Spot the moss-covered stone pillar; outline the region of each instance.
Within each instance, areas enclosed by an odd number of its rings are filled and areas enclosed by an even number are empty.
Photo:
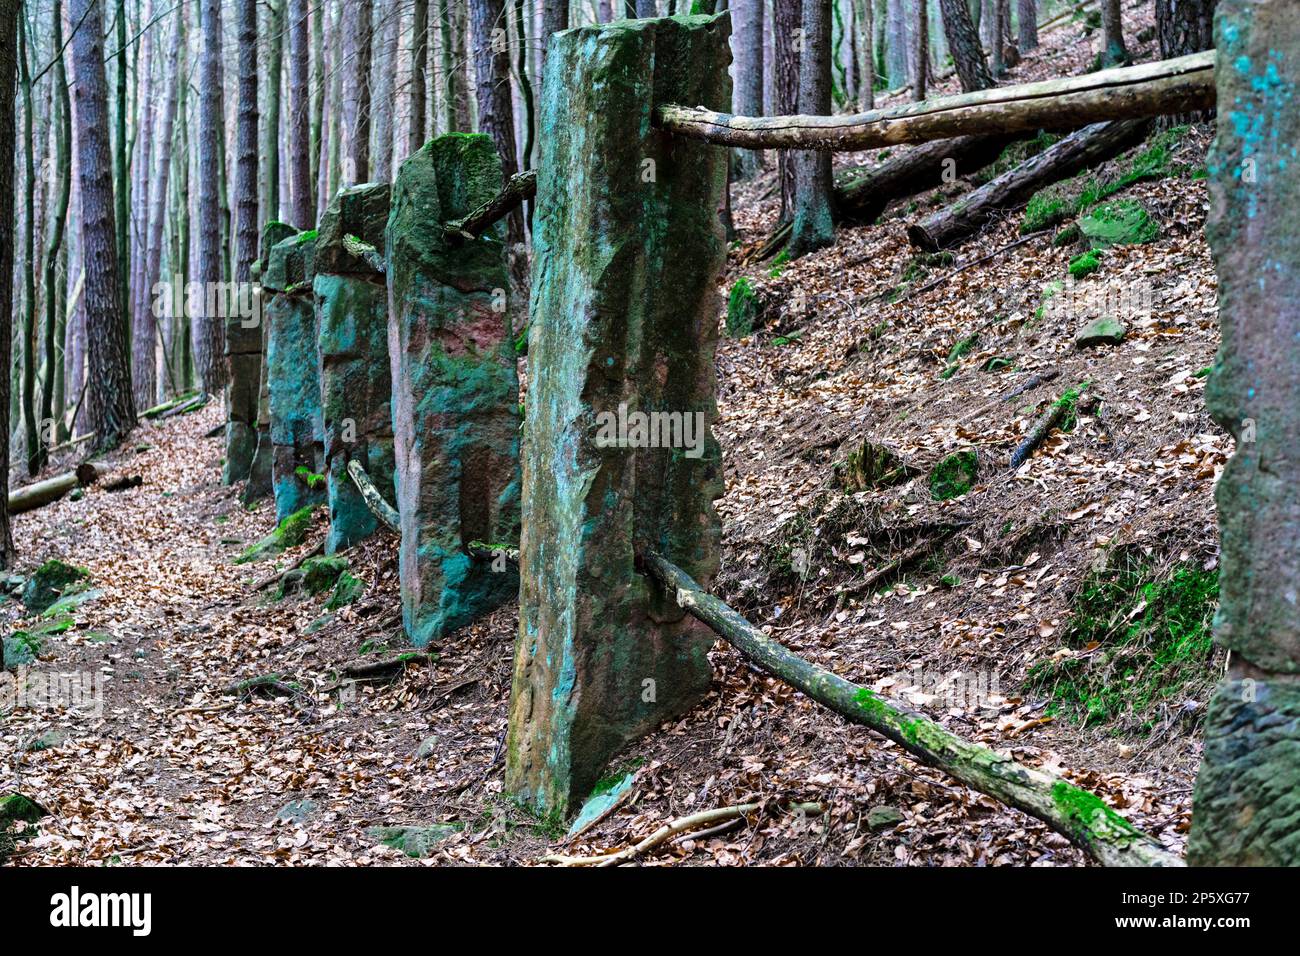
[[[313,285],[318,329],[326,483],[330,513],[326,552],[342,550],[372,534],[380,526],[346,469],[351,461],[358,459],[385,500],[393,500],[394,455],[391,410],[391,376],[387,334],[387,291],[381,267],[384,230],[389,216],[390,186],[370,184],[343,190],[332,201],[321,223],[315,256],[316,272]]]
[[[264,318],[268,325],[267,360],[273,483],[278,521],[306,507],[325,502],[325,484],[317,479],[323,467],[323,434],[317,329],[312,291],[317,233],[313,230],[285,239],[271,248],[263,278],[263,291],[269,295]]]
[[[536,277],[531,311],[521,553],[521,621],[516,649],[506,769],[508,790],[544,813],[563,814],[577,808],[616,749],[692,707],[710,687],[710,633],[673,603],[637,568],[637,556],[653,548],[706,585],[717,571],[720,526],[713,504],[722,491],[720,451],[710,432],[716,415],[714,361],[720,304],[714,283],[726,250],[718,212],[725,183],[726,150],[662,135],[651,127],[652,108],[667,101],[725,109],[730,101],[728,23],[725,15],[627,21],[557,33],[548,50],[541,109],[543,140],[536,211]]]
[[[1215,629],[1217,642],[1231,650],[1231,670],[1211,700],[1206,720],[1204,757],[1196,788],[1188,855],[1192,865],[1300,865],[1300,242],[1300,100],[1296,96],[1296,79],[1300,74],[1300,22],[1293,3],[1282,0],[1222,0],[1216,17],[1218,106],[1217,137],[1208,162],[1211,208],[1207,230],[1218,273],[1222,344],[1206,396],[1214,418],[1234,435],[1238,446],[1217,487],[1221,542],[1220,604]]]
[[[514,568],[469,558],[466,546],[476,541],[514,545],[519,535],[519,443],[518,382],[506,297],[510,287],[501,224],[476,240],[450,242],[442,223],[462,217],[501,190],[503,179],[497,152],[489,136],[450,134],[434,139],[402,164],[394,184],[386,251],[390,303],[389,332],[393,387],[393,417],[397,454],[397,497],[401,523],[400,572],[405,630],[415,646],[424,646],[515,597],[519,582]]]
[[[222,476],[223,484],[232,485],[249,478],[257,446],[257,423],[263,359],[262,317],[258,295],[252,283],[237,283],[225,304],[225,358],[231,375],[226,400],[225,459]]]
[[[256,425],[256,445],[242,499],[245,504],[252,504],[273,495],[272,459],[273,451],[270,429],[269,361],[260,362],[258,409]],[[270,250],[280,242],[297,234],[298,230],[284,222],[271,221],[263,228],[258,262],[253,266],[260,319],[259,328],[262,339],[262,353],[265,358],[269,337],[269,322],[267,318],[266,307],[273,293],[262,286],[262,279],[269,263]]]

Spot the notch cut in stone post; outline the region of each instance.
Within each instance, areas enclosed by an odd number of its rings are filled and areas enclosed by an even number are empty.
[[[658,550],[706,586],[717,570],[720,523],[713,504],[723,491],[720,450],[710,431],[716,416],[714,359],[720,303],[714,282],[726,251],[718,212],[725,187],[727,150],[667,136],[651,127],[652,110],[663,102],[687,102],[725,110],[730,101],[728,19],[725,15],[635,20],[571,30],[551,38],[541,104],[543,142],[535,220],[536,269],[530,328],[521,555],[521,604],[507,750],[507,789],[542,813],[563,815],[577,808],[617,749],[693,707],[709,689],[711,636],[637,569],[637,555]]]
[[[500,223],[474,241],[451,241],[442,224],[464,216],[500,191],[503,179],[497,150],[488,136],[454,133],[433,139],[403,163],[395,180],[386,243],[398,507],[401,525],[400,573],[405,631],[414,645],[421,648],[517,596],[517,570],[502,563],[473,560],[466,549],[474,541],[515,546],[519,532],[519,389],[507,300],[510,285]]]

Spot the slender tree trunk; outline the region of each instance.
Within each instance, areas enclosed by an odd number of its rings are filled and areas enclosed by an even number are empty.
[[[1002,0],[992,0],[993,23],[990,42],[992,74],[996,77],[1000,77],[1006,74],[1005,45],[1004,36],[1006,28],[1005,17],[1005,7]]]
[[[190,316],[194,356],[202,387],[209,394],[218,396],[228,379],[224,353],[224,324],[220,314],[213,314],[209,304],[216,304],[218,297],[212,293],[224,279],[221,230],[222,216],[220,189],[223,118],[221,107],[220,65],[222,54],[221,0],[202,0],[202,31],[203,44],[199,75],[198,172],[198,237],[196,278],[204,287],[204,305],[199,314]]]
[[[375,81],[374,102],[375,139],[374,156],[374,179],[378,182],[391,182],[393,164],[395,75],[397,67],[402,5],[394,0],[379,0],[376,11],[379,41],[374,70]],[[509,89],[507,62],[507,99]]]
[[[800,53],[806,46],[802,31],[801,0],[774,0],[774,26],[776,101],[777,112],[783,116],[799,111]],[[780,222],[783,224],[791,220],[794,214],[795,175],[793,154],[784,150],[778,152],[778,174],[781,196]]]
[[[505,0],[470,0],[470,7],[477,89],[479,131],[491,137],[501,158],[503,175],[507,180],[518,171],[510,81],[509,47],[507,41]],[[511,245],[524,242],[522,212],[516,207],[507,218],[507,238]]]
[[[857,0],[861,5],[862,36],[860,42],[863,59],[863,85],[862,108],[866,110],[873,109],[875,104],[875,88],[877,77],[875,52],[874,13],[874,0]]]
[[[252,281],[252,263],[257,260],[259,251],[258,148],[259,121],[257,0],[237,0],[238,94],[236,129],[235,225],[235,259],[234,278],[236,283],[244,284]]]
[[[758,116],[763,114],[764,40],[764,0],[736,0],[733,10],[734,30],[732,43],[735,63],[735,81],[733,89],[733,111],[742,115]],[[737,153],[735,163],[737,176],[742,179],[756,175],[764,167],[764,152],[744,150]]]
[[[283,171],[281,165],[281,151],[284,138],[282,128],[282,93],[284,41],[286,25],[285,0],[270,0],[267,42],[268,66],[266,77],[266,114],[263,124],[265,133],[261,148],[265,166],[265,187],[262,204],[262,219],[281,219],[281,179]]]
[[[915,20],[917,27],[915,34],[915,62],[913,100],[919,102],[926,99],[929,76],[929,29],[928,0],[914,0],[915,8]]]
[[[412,43],[412,61],[410,87],[410,110],[407,152],[412,155],[423,146],[427,139],[426,132],[427,91],[428,85],[426,69],[428,58],[429,41],[428,0],[414,0]]]
[[[329,65],[333,60],[330,49],[326,43],[329,0],[321,0],[310,12],[311,51],[308,75],[311,86],[310,147],[310,183],[316,184],[315,193],[315,207],[319,213],[322,195],[327,191],[322,184],[321,163],[326,155],[322,145],[325,139],[328,120],[324,113],[329,80]],[[310,224],[301,224],[298,228],[305,228]]]
[[[328,71],[329,80],[328,101],[324,119],[322,151],[326,161],[322,165],[322,176],[327,187],[319,191],[317,206],[317,222],[323,217],[329,203],[342,183],[342,166],[345,98],[343,92],[345,65],[343,61],[345,20],[341,4],[336,10],[329,23],[328,60],[331,67]]]
[[[70,103],[63,53],[62,0],[54,0],[52,17],[53,47],[55,54],[53,80],[55,98],[54,102],[55,152],[53,172],[57,179],[54,202],[44,260],[43,283],[45,290],[44,356],[46,380],[42,395],[40,417],[42,429],[50,429],[49,438],[58,441],[58,429],[54,426],[56,391],[63,378],[57,355],[57,335],[62,308],[61,296],[55,292],[60,286],[58,274],[60,256],[65,250],[64,239],[71,193],[71,126]],[[39,451],[38,469],[46,464],[48,445],[42,441]]]
[[[155,85],[153,64],[155,47],[154,37],[155,28],[145,29],[142,41],[142,52],[138,60],[137,82],[144,86],[134,152],[131,200],[132,215],[129,227],[131,252],[129,289],[132,300],[132,346],[142,324],[142,313],[150,310],[149,292],[146,286],[146,252],[149,206],[149,185],[152,174],[151,165],[156,128]],[[149,0],[144,22],[148,24],[154,20],[156,0]],[[148,408],[147,398],[144,405],[138,403],[137,408]]]
[[[10,378],[8,357],[11,353],[12,337],[14,255],[12,242],[0,242],[0,353],[4,367],[0,372],[0,461],[5,464],[0,470],[0,570],[13,567],[15,553],[7,504],[9,495],[10,409]],[[0,222],[11,224],[14,220],[14,157],[16,136],[15,87],[18,54],[17,27],[21,4],[20,0],[0,0]],[[0,649],[0,669],[3,665],[3,651]]]
[[[24,285],[21,353],[22,366],[21,409],[24,426],[24,451],[29,475],[34,476],[39,472],[41,460],[40,441],[36,419],[35,376],[36,369],[35,198],[37,190],[37,178],[34,155],[34,105],[30,63],[32,45],[26,29],[26,11],[21,11],[18,18],[19,49],[18,54],[19,80],[23,103],[23,121],[24,191],[25,211],[23,221],[23,281]]]
[[[1018,35],[1020,51],[1023,54],[1037,48],[1039,44],[1037,25],[1037,0],[1018,0]]]
[[[346,88],[344,92],[344,119],[346,150],[343,177],[346,184],[351,185],[369,181],[370,171],[371,99],[370,80],[373,41],[373,0],[352,0],[345,4],[345,41],[344,68],[346,72]]]
[[[552,34],[567,29],[569,25],[569,17],[568,0],[540,0],[541,8],[541,26],[539,67],[538,76],[543,75],[545,61],[546,47]]]
[[[470,100],[470,68],[468,50],[468,16],[465,1],[452,3],[450,14],[450,43],[452,54],[452,68],[455,75],[455,94],[452,98],[456,123],[455,129],[465,132],[472,132],[474,121]]]
[[[309,229],[316,221],[316,204],[311,176],[309,90],[308,0],[288,0],[289,63],[288,70],[288,156],[292,225],[299,229]]]
[[[536,114],[534,102],[534,87],[529,75],[528,60],[528,35],[525,12],[526,0],[514,0],[515,18],[515,30],[518,46],[516,66],[523,112],[523,121],[524,143],[522,153],[522,168],[526,170],[531,169],[536,130]],[[532,204],[530,199],[527,219],[531,221]]]
[[[1158,43],[1162,60],[1214,48],[1213,26],[1214,14],[1218,0],[1155,0],[1155,13]],[[1103,0],[1104,7],[1110,0]]]
[[[91,428],[96,432],[95,447],[106,450],[116,447],[135,425],[135,411],[132,399],[128,334],[121,316],[121,292],[113,191],[112,156],[109,140],[108,92],[104,64],[102,4],[97,0],[70,0],[71,21],[83,24],[72,40],[81,199],[81,246],[85,271],[84,291],[90,384],[87,399]]]
[[[161,281],[162,256],[169,184],[179,96],[183,78],[179,76],[181,47],[184,40],[183,15],[178,15],[174,26],[168,54],[167,85],[158,131],[158,160],[150,185],[150,209],[146,250],[145,284],[151,294]],[[148,308],[136,316],[134,340],[134,370],[136,408],[149,408],[158,396],[157,365],[157,326],[153,308]]]
[[[825,151],[812,152],[804,151],[795,154],[796,189],[793,226],[787,250],[792,258],[831,245],[835,239],[831,204],[833,184],[830,153]],[[831,0],[804,0],[802,21],[804,40],[800,69],[799,109],[802,114],[827,115],[831,113]]]
[[[114,55],[116,91],[115,134],[113,142],[114,169],[118,299],[118,316],[129,337],[131,330],[131,301],[129,291],[130,261],[129,231],[130,227],[130,174],[128,132],[128,66],[127,61],[128,41],[126,0],[118,0],[115,17],[116,30]]]
[[[1102,65],[1108,67],[1127,65],[1131,59],[1126,47],[1123,34],[1120,0],[1102,0],[1101,7],[1103,34],[1103,42]]]
[[[969,93],[994,86],[994,79],[987,66],[977,30],[971,19],[965,0],[939,0],[945,34],[963,91]]]

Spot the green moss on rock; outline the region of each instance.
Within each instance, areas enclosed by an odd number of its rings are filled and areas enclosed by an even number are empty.
[[[58,601],[63,595],[89,579],[89,572],[83,568],[67,564],[56,559],[51,559],[39,567],[29,578],[23,588],[22,601],[26,608],[33,613],[43,612]]]
[[[307,593],[313,596],[333,588],[343,573],[347,571],[349,562],[346,558],[335,556],[324,556],[307,559],[301,566],[303,574],[303,586]]]
[[[309,506],[298,511],[285,518],[272,533],[247,549],[236,560],[237,564],[252,563],[276,556],[291,548],[302,545],[314,524],[315,506]]]
[[[948,500],[965,494],[974,486],[978,473],[978,456],[976,450],[966,450],[949,455],[942,459],[932,470],[929,477],[929,485],[932,497],[936,500]]]
[[[1119,199],[1099,205],[1079,220],[1078,225],[1083,236],[1092,242],[1093,248],[1105,248],[1116,245],[1142,244],[1154,241],[1160,236],[1160,226],[1141,203],[1130,199]]]

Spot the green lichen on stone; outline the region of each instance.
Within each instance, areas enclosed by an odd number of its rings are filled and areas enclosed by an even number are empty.
[[[252,563],[276,556],[284,551],[302,545],[314,524],[315,506],[308,506],[285,518],[272,533],[247,549],[236,559],[236,564]]]
[[[1137,830],[1096,795],[1074,786],[1063,780],[1059,780],[1052,786],[1052,799],[1058,811],[1066,818],[1075,834],[1087,842],[1099,839],[1109,841],[1128,836],[1141,836]]]
[[[325,502],[325,487],[312,488],[300,478],[298,469],[305,468],[310,475],[323,471],[324,428],[321,401],[320,365],[316,316],[312,300],[297,294],[279,293],[273,295],[265,308],[265,320],[268,324],[267,379],[268,430],[271,443],[271,468],[277,515],[281,520],[305,507]],[[279,244],[272,250],[272,262],[294,262],[291,241]],[[302,268],[305,262],[298,260],[294,268]]]
[[[11,670],[21,666],[28,666],[34,664],[39,657],[42,647],[42,641],[39,635],[23,631],[18,631],[3,639],[5,669]]]
[[[83,586],[89,578],[89,572],[83,568],[67,564],[56,559],[51,559],[43,564],[32,573],[23,588],[22,601],[28,611],[35,613],[43,612],[57,602],[62,596],[78,586]]]
[[[932,470],[928,479],[932,498],[939,501],[948,500],[966,494],[974,485],[978,472],[978,456],[976,450],[966,450],[946,456]]]
[[[448,825],[391,827],[379,826],[366,829],[367,836],[379,843],[402,852],[411,858],[425,858],[431,855],[437,845],[460,830],[460,826],[455,824]]]
[[[1112,316],[1101,316],[1085,325],[1075,336],[1075,348],[1088,348],[1100,345],[1116,345],[1122,343],[1127,333],[1127,328],[1123,322]]]
[[[0,797],[0,829],[6,828],[15,823],[35,823],[44,817],[48,815],[48,811],[36,802],[21,794],[11,793]]]
[[[341,189],[330,202],[320,224],[315,253],[316,272],[335,274],[374,274],[377,270],[375,258],[382,256],[385,245],[385,232],[389,218],[391,187],[386,183],[367,183]]]
[[[1160,237],[1160,227],[1142,204],[1130,199],[1120,199],[1098,205],[1078,222],[1081,233],[1098,249],[1118,245],[1150,243]]]
[[[332,595],[326,606],[326,610],[331,612],[353,603],[364,593],[366,586],[365,582],[345,570],[337,578]]]
[[[1094,250],[1088,250],[1070,261],[1068,269],[1070,275],[1077,279],[1083,278],[1100,270],[1101,264],[1099,253]]]

